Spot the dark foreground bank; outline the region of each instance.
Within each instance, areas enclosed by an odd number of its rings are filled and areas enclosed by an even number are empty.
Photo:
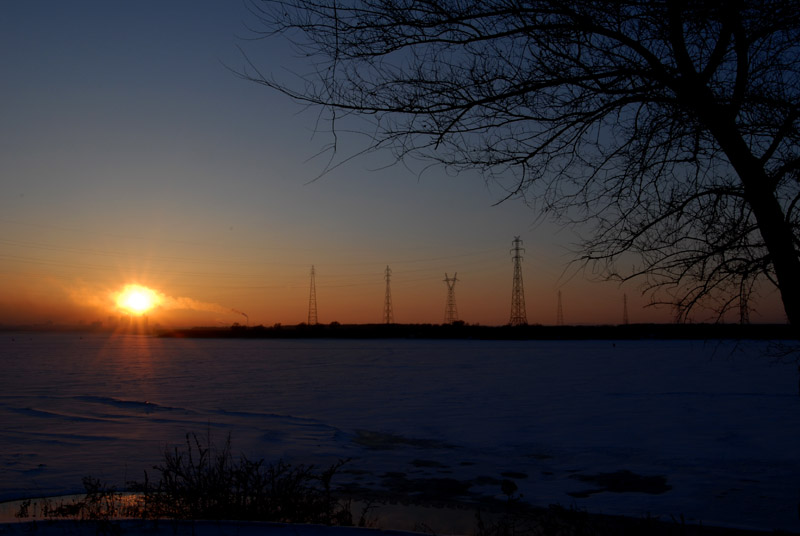
[[[404,530],[369,527],[351,527],[223,520],[32,520],[0,524],[0,536],[95,536],[99,535],[130,536],[407,536],[414,534],[445,534],[469,536],[717,536],[746,536],[783,535],[790,536],[795,533],[776,531],[765,531],[687,524],[678,519],[666,521],[653,518],[635,518],[594,514],[553,507],[539,510],[524,517],[493,517],[487,514],[476,520],[473,528],[466,531],[443,531],[428,519],[422,519],[416,524]],[[443,507],[438,507],[443,515],[452,515]]]
[[[284,326],[280,325],[269,327],[262,326],[200,327],[164,331],[158,334],[163,337],[212,338],[265,338],[284,339],[321,338],[366,339],[396,338],[413,339],[539,340],[635,340],[639,339],[686,340],[733,339],[740,340],[791,340],[796,338],[790,325],[770,324],[739,325],[735,324],[642,324],[587,326],[546,326],[538,325],[516,326],[491,326],[471,325],[461,322],[450,324],[355,324],[351,325],[334,323],[328,324]]]

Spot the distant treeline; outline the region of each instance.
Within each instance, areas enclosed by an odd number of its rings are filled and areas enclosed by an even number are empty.
[[[384,339],[389,338],[505,340],[566,340],[673,339],[699,340],[712,339],[748,339],[777,340],[794,338],[790,324],[753,324],[749,325],[729,324],[645,324],[578,326],[548,326],[538,325],[516,326],[491,326],[471,325],[460,322],[448,324],[341,324],[334,322],[329,324],[283,326],[277,325],[270,327],[261,326],[201,327],[165,331],[158,334],[162,337],[214,338],[277,338],[282,339],[325,338],[348,339]]]

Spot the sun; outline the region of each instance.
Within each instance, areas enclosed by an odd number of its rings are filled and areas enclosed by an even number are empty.
[[[116,295],[116,303],[117,307],[131,314],[142,315],[159,305],[162,300],[157,291],[141,285],[133,284],[128,284]]]

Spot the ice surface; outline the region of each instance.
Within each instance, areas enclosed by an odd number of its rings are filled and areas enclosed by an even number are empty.
[[[426,486],[448,484],[449,492],[466,501],[501,496],[500,480],[513,479],[525,501],[540,505],[559,504],[603,513],[683,517],[689,521],[767,529],[800,530],[800,402],[797,364],[769,357],[767,342],[631,341],[219,340],[163,339],[135,336],[3,333],[0,337],[0,500],[81,491],[81,478],[90,475],[119,486],[141,479],[169,446],[182,444],[187,431],[222,442],[230,431],[234,449],[252,458],[326,464],[352,457],[338,481],[376,490],[390,489],[424,497]],[[628,475],[662,478],[662,488],[617,492],[608,490],[599,474]]]

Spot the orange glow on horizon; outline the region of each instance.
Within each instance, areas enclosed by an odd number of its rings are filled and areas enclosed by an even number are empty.
[[[141,285],[135,284],[128,284],[117,294],[115,299],[117,307],[131,314],[141,315],[160,305],[163,300],[157,291]]]

